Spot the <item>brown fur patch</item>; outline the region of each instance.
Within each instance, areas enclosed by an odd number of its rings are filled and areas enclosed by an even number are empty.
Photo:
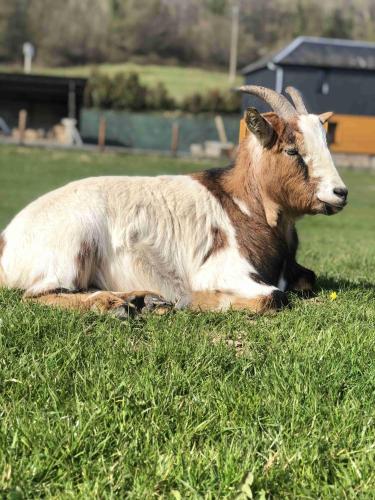
[[[98,294],[94,293],[67,293],[51,292],[33,297],[24,296],[24,299],[29,301],[36,302],[46,305],[66,309],[74,309],[82,312],[91,310],[102,313],[119,307],[123,306],[124,302],[121,298],[110,292],[104,291]]]
[[[98,253],[97,246],[84,241],[81,244],[80,249],[76,257],[76,277],[74,281],[74,285],[78,290],[86,289],[91,285],[90,281],[92,278],[93,271],[94,266],[98,266]]]
[[[280,309],[284,306],[272,295],[267,296],[263,296],[252,299],[248,299],[238,298],[231,306],[232,309],[237,310],[250,310],[256,313],[264,313],[268,311],[275,311]]]
[[[243,310],[247,310],[256,313],[263,313],[267,311],[276,310],[281,307],[280,301],[277,300],[274,295],[256,297],[251,299],[245,298],[231,294],[227,292],[213,291],[203,291],[199,292],[193,292],[191,304],[189,308],[193,310],[202,311],[221,311],[223,308],[223,304],[228,304],[224,309]]]
[[[264,284],[264,283],[260,276],[256,273],[250,273],[249,275],[251,279],[255,282],[259,284]]]
[[[204,264],[208,259],[208,258],[222,250],[228,246],[228,241],[227,236],[224,231],[217,227],[211,227],[212,236],[213,240],[212,245],[210,249],[204,257],[203,260],[202,264]]]
[[[232,299],[231,294],[218,291],[197,291],[192,293],[192,299],[188,309],[200,311],[216,311],[220,310],[221,304],[224,298],[228,298]]]

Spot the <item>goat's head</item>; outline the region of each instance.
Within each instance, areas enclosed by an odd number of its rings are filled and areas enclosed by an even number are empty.
[[[254,108],[249,108],[245,115],[245,120],[250,133],[247,140],[254,156],[254,174],[262,192],[266,197],[271,207],[283,209],[294,216],[320,213],[330,215],[338,212],[345,206],[348,191],[336,169],[327,145],[325,129],[323,125],[333,113],[328,112],[320,115],[309,114],[298,91],[290,86],[286,90],[292,98],[295,107],[283,96],[272,90],[256,86],[242,86],[241,91],[261,97],[275,112],[261,114]]]

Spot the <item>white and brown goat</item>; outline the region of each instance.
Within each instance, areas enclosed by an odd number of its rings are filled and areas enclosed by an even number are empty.
[[[288,88],[296,108],[284,96],[263,87],[247,86],[240,89],[261,98],[275,111],[261,115],[255,108],[248,108],[246,122],[250,133],[241,143],[235,164],[229,168],[209,170],[191,175],[148,177],[99,177],[80,180],[42,196],[19,212],[0,236],[0,285],[24,290],[25,298],[49,305],[86,310],[111,311],[119,316],[128,314],[129,308],[141,309],[163,306],[169,302],[176,306],[205,310],[247,309],[260,312],[287,304],[286,290],[311,290],[315,280],[314,273],[296,263],[297,239],[295,220],[305,214],[334,214],[346,205],[347,190],[332,161],[322,124],[330,114],[316,115],[308,114],[297,89]]]

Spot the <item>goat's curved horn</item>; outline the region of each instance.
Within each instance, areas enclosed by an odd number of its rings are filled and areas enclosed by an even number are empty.
[[[265,102],[277,113],[284,118],[288,119],[297,115],[296,111],[290,102],[282,95],[271,89],[260,86],[250,85],[245,85],[238,88],[239,91],[257,96]]]
[[[308,114],[308,112],[304,103],[303,98],[300,92],[295,87],[289,86],[284,90],[291,96],[294,105],[296,109],[299,114]]]

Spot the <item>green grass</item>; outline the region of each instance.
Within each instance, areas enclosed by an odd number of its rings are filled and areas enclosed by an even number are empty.
[[[350,189],[350,204],[344,212],[334,217],[306,218],[299,223],[301,242],[300,262],[315,269],[319,277],[317,298],[305,301],[292,296],[293,308],[273,316],[253,317],[244,313],[212,314],[177,312],[163,317],[149,316],[124,322],[91,314],[81,315],[20,303],[18,291],[1,291],[0,300],[0,489],[4,498],[209,498],[234,498],[241,492],[244,499],[251,489],[254,498],[375,498],[375,174],[344,170],[343,175]],[[100,173],[127,173],[180,172],[202,166],[185,161],[157,158],[58,153],[2,148],[0,156],[0,214],[2,223],[35,195],[73,178]],[[336,301],[328,296],[336,290]]]
[[[231,86],[228,81],[228,75],[226,72],[189,67],[154,65],[144,65],[132,63],[126,63],[122,64],[107,64],[97,65],[96,68],[111,76],[118,72],[127,71],[125,72],[133,71],[138,72],[141,80],[144,84],[153,86],[160,81],[164,83],[171,96],[178,100],[195,92],[205,93],[208,90],[212,89],[229,90]],[[56,76],[65,76],[88,77],[94,67],[88,66],[76,66],[78,67],[58,68],[51,68],[35,67],[32,73],[39,74],[44,74]],[[5,71],[15,71],[14,67],[1,66],[0,70]],[[239,76],[235,84],[240,85],[241,79]]]

